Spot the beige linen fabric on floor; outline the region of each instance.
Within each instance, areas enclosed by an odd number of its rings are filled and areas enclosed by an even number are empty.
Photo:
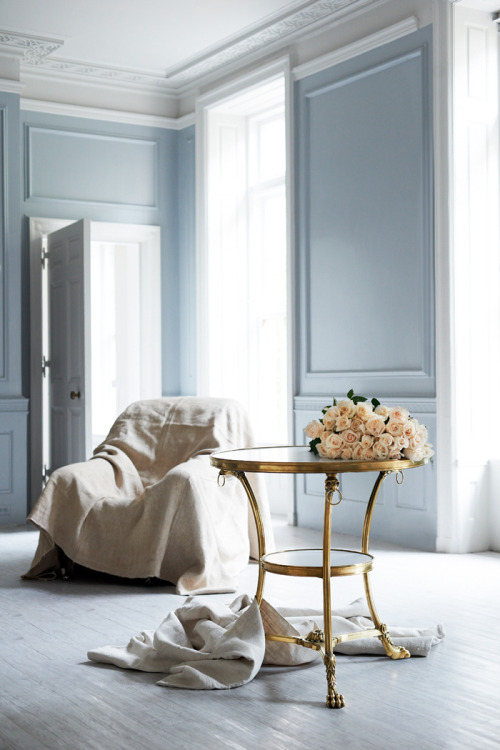
[[[210,466],[209,455],[212,451],[249,447],[253,440],[247,415],[238,403],[226,399],[179,397],[137,402],[128,407],[117,419],[104,442],[95,451],[91,460],[61,468],[53,473],[29,518],[40,530],[39,545],[26,578],[40,577],[59,567],[56,545],[74,562],[94,570],[128,578],[157,578],[174,583],[180,595],[235,591],[234,577],[247,565],[249,555],[258,558],[257,538],[246,495],[238,480],[229,477],[222,488],[217,485],[218,470]],[[255,475],[248,477],[254,486],[261,511],[268,549],[273,547],[272,525],[262,478]]]
[[[317,651],[293,644],[265,641],[265,632],[303,636],[323,625],[323,615],[314,610],[284,609],[276,610],[264,600],[261,605],[262,616],[256,601],[243,594],[230,604],[218,602],[206,603],[195,597],[188,598],[183,606],[168,614],[156,631],[145,631],[130,640],[126,647],[108,646],[88,651],[88,658],[93,661],[141,671],[165,673],[164,677],[156,683],[161,686],[195,689],[220,689],[240,686],[254,678],[262,664],[287,665],[303,664],[320,658]],[[403,645],[411,654],[425,656],[444,636],[443,628],[439,626],[422,630],[413,628],[390,628],[395,645]],[[332,616],[333,634],[353,632],[372,627],[365,600],[358,599]],[[335,653],[364,654],[386,654],[377,638],[367,638],[339,644],[335,649]]]

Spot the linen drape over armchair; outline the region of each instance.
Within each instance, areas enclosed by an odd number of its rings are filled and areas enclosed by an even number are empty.
[[[39,544],[26,578],[43,577],[60,571],[58,548],[72,561],[90,569],[128,578],[157,578],[174,583],[180,595],[235,591],[234,578],[246,565],[250,556],[258,558],[257,536],[247,497],[239,481],[228,477],[224,487],[217,486],[218,470],[210,466],[209,456],[212,451],[252,446],[252,436],[247,414],[237,402],[225,399],[190,397],[175,397],[136,402],[128,407],[116,420],[104,442],[96,448],[90,460],[61,468],[53,473],[29,518],[40,530]],[[268,549],[272,547],[272,530],[268,505],[261,476],[250,477],[261,510]]]

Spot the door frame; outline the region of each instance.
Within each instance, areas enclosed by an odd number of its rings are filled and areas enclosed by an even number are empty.
[[[34,217],[29,219],[30,257],[30,433],[30,508],[33,508],[43,488],[44,478],[44,448],[47,438],[44,434],[44,427],[45,421],[43,411],[43,383],[42,362],[43,352],[42,279],[42,238],[52,232],[74,223],[77,219],[70,219],[66,220]]]
[[[43,488],[44,482],[44,447],[48,438],[45,427],[48,418],[44,414],[42,359],[44,353],[43,349],[42,286],[42,238],[48,234],[74,223],[80,219],[62,219],[39,217],[29,217],[30,270],[30,421],[29,440],[30,462],[30,478],[29,507],[33,508]],[[91,240],[124,242],[129,241],[138,242],[148,251],[154,251],[161,260],[160,249],[160,227],[155,225],[142,225],[113,222],[91,221]]]

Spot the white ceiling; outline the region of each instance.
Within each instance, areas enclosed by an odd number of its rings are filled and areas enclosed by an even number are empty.
[[[229,43],[240,36],[271,24],[291,12],[313,4],[311,0],[181,0],[70,0],[0,0],[0,30],[63,42],[51,55],[51,59],[101,66],[162,76]]]

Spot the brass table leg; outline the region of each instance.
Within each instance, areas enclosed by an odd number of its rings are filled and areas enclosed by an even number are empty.
[[[326,669],[327,689],[326,706],[332,708],[340,708],[345,705],[343,696],[338,693],[336,686],[336,659],[333,653],[334,643],[332,632],[331,587],[331,579],[330,575],[331,569],[330,559],[331,537],[331,506],[339,503],[342,498],[339,488],[338,474],[328,474],[325,483],[325,504],[323,534],[323,601],[324,623],[324,648],[321,652]],[[332,502],[333,495],[338,492],[340,500],[336,503]]]
[[[376,610],[373,599],[370,586],[369,572],[364,572],[363,578],[366,597],[372,620],[376,629],[380,631],[381,635],[379,636],[387,656],[393,659],[401,659],[410,657],[410,653],[403,647],[397,647],[393,642],[385,624],[381,622]],[[385,478],[392,471],[381,471],[374,485],[369,501],[365,515],[362,538],[362,553],[368,553],[370,528],[375,503],[382,483]]]
[[[218,481],[220,486],[224,485],[226,475],[231,475],[236,477],[241,483],[247,495],[254,518],[256,527],[258,542],[258,554],[259,568],[256,595],[255,597],[260,607],[263,595],[265,571],[261,563],[262,557],[266,554],[264,529],[258,504],[251,486],[244,472],[235,470],[233,471],[222,469],[219,473]],[[221,476],[224,481],[220,482]]]

